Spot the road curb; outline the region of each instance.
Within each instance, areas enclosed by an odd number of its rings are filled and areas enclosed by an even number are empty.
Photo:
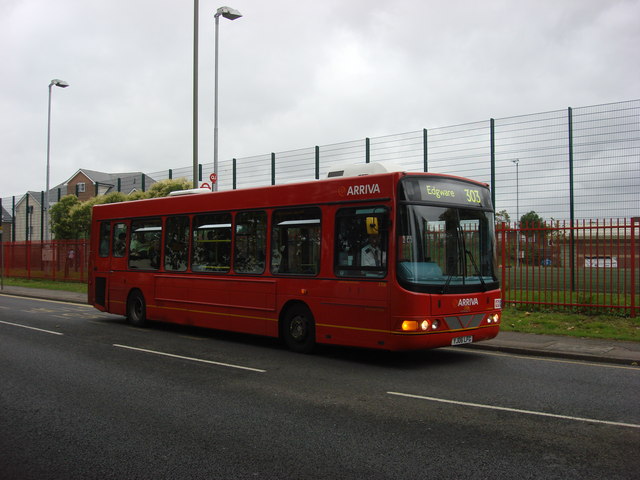
[[[552,351],[543,349],[528,347],[500,345],[491,345],[478,343],[473,345],[466,345],[461,348],[474,349],[507,353],[541,357],[546,358],[569,359],[567,360],[585,361],[597,363],[606,363],[630,366],[639,366],[640,362],[636,359],[625,357],[617,357],[601,355],[594,355],[585,353],[554,350]]]
[[[45,294],[22,291],[12,291],[5,289],[1,289],[0,294],[13,296],[47,300],[54,301],[60,301],[78,304],[89,305],[85,294],[77,294],[68,292],[64,292],[53,294]]]

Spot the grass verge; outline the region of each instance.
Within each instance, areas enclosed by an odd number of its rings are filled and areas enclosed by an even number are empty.
[[[531,312],[519,310],[512,308],[507,308],[503,310],[501,330],[508,331],[552,335],[562,335],[580,337],[634,341],[640,341],[640,319],[605,315],[589,315],[577,313],[549,312]]]
[[[79,293],[87,293],[87,283],[71,282],[63,282],[40,279],[27,279],[11,277],[4,277],[3,281],[4,285],[9,286],[46,289],[67,291]]]

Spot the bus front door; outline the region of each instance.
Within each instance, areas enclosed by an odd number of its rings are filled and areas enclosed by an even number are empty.
[[[120,222],[114,222],[112,225],[112,245],[108,275],[108,295],[107,300],[110,313],[125,314],[126,302],[126,276],[128,257],[128,244],[129,240],[128,235],[129,227],[128,223]]]

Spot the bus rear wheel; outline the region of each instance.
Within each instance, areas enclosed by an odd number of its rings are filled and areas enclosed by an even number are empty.
[[[144,297],[141,292],[136,290],[136,291],[131,292],[127,301],[127,319],[132,326],[143,327],[147,324],[146,313],[146,303]]]
[[[315,348],[315,322],[311,311],[304,305],[298,304],[288,308],[283,318],[282,331],[282,337],[290,350],[300,353],[309,353]]]

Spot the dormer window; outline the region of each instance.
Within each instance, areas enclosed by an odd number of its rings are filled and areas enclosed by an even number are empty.
[[[78,192],[80,193],[84,193],[85,191],[85,182],[80,182],[77,184]]]

